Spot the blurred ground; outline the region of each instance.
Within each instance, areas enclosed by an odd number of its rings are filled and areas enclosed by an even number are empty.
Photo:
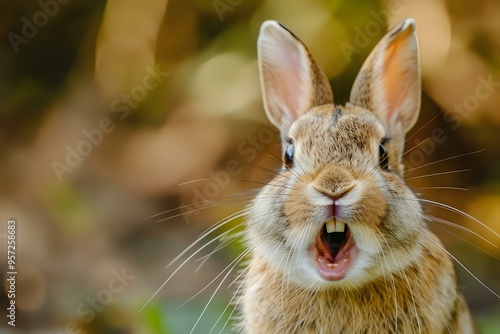
[[[200,0],[123,0],[119,1],[43,0],[36,2],[3,1],[0,16],[0,190],[1,249],[6,249],[8,219],[17,220],[17,327],[6,325],[7,289],[0,291],[0,329],[5,333],[189,333],[225,273],[187,304],[175,310],[226,268],[242,249],[235,241],[210,257],[198,272],[199,261],[189,261],[139,314],[140,309],[178,265],[165,269],[165,265],[215,222],[243,208],[250,196],[243,196],[271,178],[271,174],[256,166],[272,169],[278,167],[279,137],[267,121],[261,104],[255,45],[260,24],[265,19],[278,19],[304,40],[332,80],[337,104],[346,102],[355,75],[370,50],[389,27],[405,17],[415,17],[422,58],[423,104],[420,119],[408,139],[407,181],[425,197],[463,210],[500,233],[500,111],[500,19],[500,3],[493,0],[350,1]],[[495,293],[500,294],[500,251],[477,236],[442,224],[431,224],[452,254]],[[483,333],[500,333],[500,301],[457,264],[460,283]],[[225,308],[237,284],[227,289],[234,276],[229,276],[210,304],[194,332],[207,334],[224,311],[215,331],[220,331],[232,310]],[[498,247],[499,241],[494,234],[471,219],[428,204],[429,213],[471,229]],[[216,242],[206,247],[195,260],[217,248]],[[1,259],[0,274],[7,273],[6,261]],[[207,207],[201,202],[218,198]]]

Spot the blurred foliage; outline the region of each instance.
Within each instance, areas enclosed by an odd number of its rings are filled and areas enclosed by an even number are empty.
[[[0,155],[0,209],[2,222],[13,216],[18,220],[19,260],[18,322],[15,330],[0,322],[2,333],[62,332],[73,321],[82,333],[189,333],[227,271],[226,267],[243,249],[240,243],[226,238],[227,246],[219,250],[216,241],[181,269],[142,312],[137,311],[187,257],[165,270],[165,266],[214,223],[244,208],[260,185],[273,176],[262,168],[274,170],[281,155],[277,132],[267,141],[262,139],[263,129],[272,129],[262,109],[256,61],[256,42],[261,21],[275,18],[290,28],[308,45],[332,81],[336,103],[345,103],[359,67],[386,29],[405,17],[415,17],[422,57],[423,97],[421,117],[408,139],[406,161],[412,163],[412,152],[425,152],[425,161],[406,174],[409,183],[424,197],[451,205],[480,219],[492,229],[500,232],[500,147],[496,138],[500,128],[498,83],[500,79],[500,2],[492,0],[471,1],[431,0],[412,1],[272,0],[153,0],[67,1],[48,0],[40,2],[5,1],[0,12]],[[500,293],[499,249],[459,229],[431,224],[446,246],[468,269],[495,292]],[[500,333],[499,300],[457,265],[459,280],[483,333]],[[205,333],[218,321],[215,333],[221,330],[234,309],[227,306],[239,283],[235,269],[210,302],[194,332]],[[91,298],[97,298],[109,287],[112,269],[123,269],[135,278],[88,320],[77,310]],[[465,216],[428,206],[428,212],[473,230],[499,246],[493,234]],[[436,129],[443,129],[447,139],[431,148],[422,143]],[[24,33],[26,22],[43,19],[48,18],[29,39]],[[222,228],[220,233],[241,229],[241,216]],[[489,77],[493,83],[481,91],[490,93],[485,99],[477,97],[477,90]],[[456,106],[476,101],[477,105],[465,114]],[[3,311],[9,300],[2,290],[0,306]],[[347,56],[341,45],[355,47],[357,51]],[[13,34],[26,41],[15,46]],[[103,131],[102,120],[108,120],[108,132]],[[229,181],[223,176],[233,170]],[[430,187],[458,187],[466,190]],[[357,43],[364,33],[364,44]],[[2,261],[0,272],[7,271]]]

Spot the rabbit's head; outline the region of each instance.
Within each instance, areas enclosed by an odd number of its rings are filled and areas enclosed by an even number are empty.
[[[292,284],[298,284],[305,287],[326,288],[335,286],[352,287],[390,275],[416,261],[422,248],[420,239],[425,237],[426,226],[418,199],[403,181],[402,155],[405,135],[417,120],[420,106],[420,67],[414,21],[409,18],[387,33],[368,57],[354,83],[349,102],[344,106],[334,104],[332,91],[328,79],[307,48],[295,35],[275,21],[266,21],[262,25],[258,42],[258,59],[265,111],[271,122],[280,130],[283,146],[283,169],[260,193],[249,208],[248,241],[256,257],[265,261],[273,268],[282,272]]]

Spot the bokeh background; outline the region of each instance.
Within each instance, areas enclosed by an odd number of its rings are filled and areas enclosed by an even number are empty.
[[[203,312],[193,333],[229,332],[231,307],[226,307],[236,287],[237,266],[221,285],[227,268],[243,249],[239,241],[226,238],[209,244],[181,268],[140,313],[141,308],[186,257],[220,234],[243,223],[241,216],[209,236],[169,268],[164,267],[211,225],[243,208],[256,190],[273,176],[268,170],[279,168],[279,136],[266,119],[262,106],[256,60],[256,41],[261,21],[276,18],[297,34],[308,45],[332,82],[337,103],[346,103],[352,82],[367,54],[388,29],[404,17],[415,17],[421,51],[423,98],[421,117],[407,141],[408,182],[422,197],[464,210],[500,234],[500,33],[500,2],[493,0],[396,0],[392,2],[324,0],[109,0],[44,0],[36,1],[2,1],[0,13],[0,243],[0,274],[6,274],[6,221],[13,216],[17,221],[17,326],[8,326],[5,314],[8,301],[5,286],[0,292],[0,332],[5,333],[189,333]],[[450,251],[464,266],[495,293],[500,294],[499,237],[470,218],[427,202],[428,214],[441,218],[429,223]],[[459,282],[483,333],[500,333],[500,300],[457,264]],[[472,233],[443,223],[446,219],[485,237],[489,243]]]

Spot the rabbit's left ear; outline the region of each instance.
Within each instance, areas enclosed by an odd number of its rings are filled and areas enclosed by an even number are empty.
[[[415,33],[415,21],[411,19],[406,19],[386,34],[367,58],[355,80],[351,93],[350,102],[373,111],[387,127],[390,135],[403,136],[412,128],[418,117],[421,100],[421,77],[417,39]]]
[[[261,27],[258,42],[258,61],[263,99],[265,110],[270,121],[284,133],[298,117],[307,112],[313,107],[325,104],[333,103],[333,94],[327,77],[305,45],[290,31],[276,21],[265,21]]]

